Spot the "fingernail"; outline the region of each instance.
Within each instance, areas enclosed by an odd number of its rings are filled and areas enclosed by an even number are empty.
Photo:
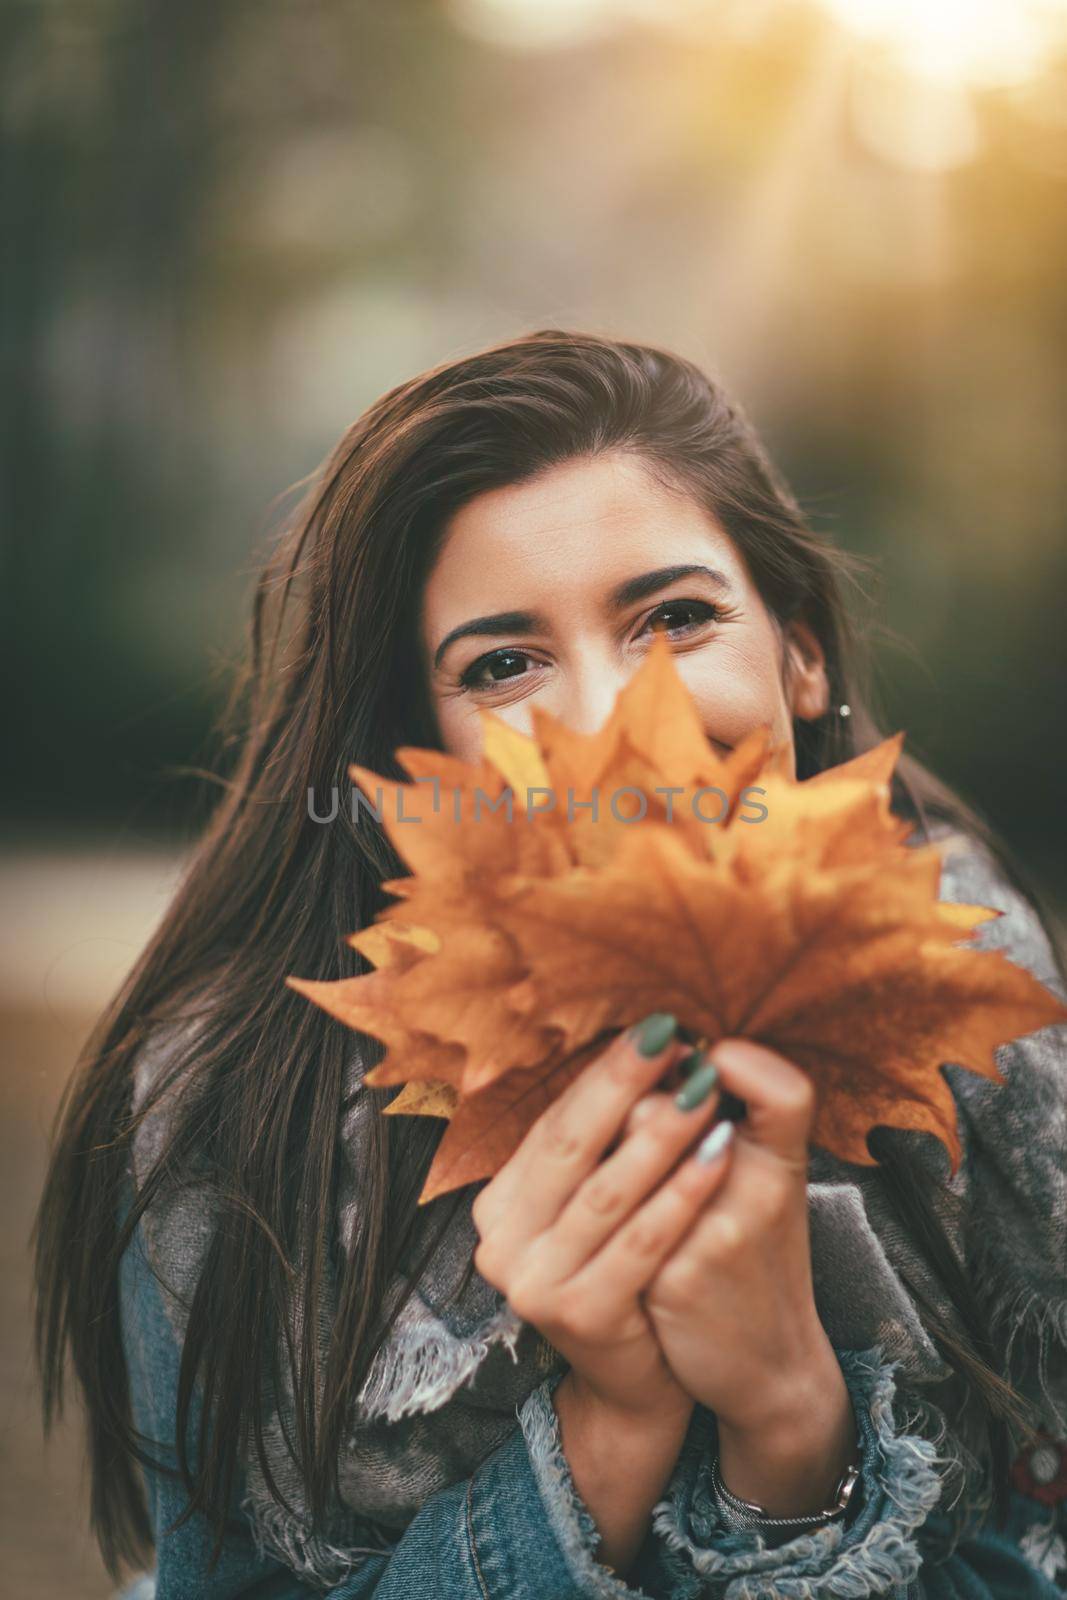
[[[704,1063],[707,1057],[705,1048],[696,1047],[678,1061],[677,1066],[683,1076],[688,1078],[694,1070]]]
[[[732,1121],[719,1121],[709,1132],[698,1147],[694,1158],[700,1163],[706,1165],[710,1164],[721,1155],[730,1143],[734,1135],[735,1127]]]
[[[690,1072],[686,1082],[675,1096],[675,1104],[682,1110],[692,1110],[705,1102],[717,1083],[719,1075],[715,1062],[708,1061]]]
[[[650,1058],[660,1053],[673,1038],[677,1027],[677,1020],[672,1014],[656,1012],[648,1016],[631,1030],[631,1036],[634,1040],[639,1053],[646,1058]]]

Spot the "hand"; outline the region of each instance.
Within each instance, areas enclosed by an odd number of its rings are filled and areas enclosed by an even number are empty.
[[[670,1371],[640,1296],[697,1215],[711,1188],[711,1173],[668,1175],[711,1111],[660,1117],[656,1125],[626,1133],[624,1124],[636,1100],[672,1071],[682,1048],[664,1031],[651,1056],[641,1055],[632,1034],[621,1036],[579,1075],[533,1125],[517,1150],[474,1200],[471,1215],[480,1236],[473,1263],[487,1280],[503,1290],[514,1310],[540,1329],[571,1365],[552,1393],[563,1448],[578,1493],[600,1532],[599,1560],[621,1574],[628,1570],[646,1534],[651,1511],[666,1489],[692,1413],[693,1401]]]
[[[808,1140],[814,1109],[814,1092],[808,1075],[780,1055],[748,1040],[725,1040],[708,1053],[718,1071],[718,1086],[745,1101],[746,1114],[713,1166],[714,1180],[702,1179],[708,1196],[697,1219],[649,1285],[643,1299],[671,1371],[689,1394],[716,1413],[725,1480],[744,1496],[743,1477],[752,1463],[761,1463],[765,1482],[782,1486],[789,1500],[789,1485],[807,1482],[808,1509],[816,1509],[846,1463],[854,1443],[854,1418],[840,1366],[815,1307],[807,1213]],[[667,1095],[650,1095],[635,1107],[628,1124],[632,1130],[671,1126],[678,1113]],[[733,1482],[727,1467],[728,1455],[735,1461]],[[750,1488],[748,1496],[767,1502]]]
[[[719,1179],[714,1172],[684,1162],[676,1175],[671,1170],[709,1117],[712,1108],[662,1115],[633,1130],[612,1149],[635,1102],[658,1082],[680,1054],[683,1046],[672,1040],[648,1058],[639,1053],[633,1033],[621,1035],[569,1085],[532,1126],[516,1151],[475,1199],[471,1214],[480,1239],[473,1258],[478,1272],[503,1292],[514,1310],[543,1333],[568,1361],[575,1376],[604,1407],[661,1424],[666,1418],[690,1416],[692,1400],[666,1361],[642,1295],[697,1217]]]

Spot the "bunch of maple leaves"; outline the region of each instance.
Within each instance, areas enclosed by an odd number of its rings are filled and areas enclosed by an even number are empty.
[[[693,1038],[750,1037],[788,1057],[811,1076],[817,1093],[812,1142],[849,1161],[872,1165],[866,1134],[878,1124],[925,1131],[943,1141],[955,1172],[961,1156],[953,1095],[940,1067],[949,1061],[1000,1083],[995,1047],[1067,1016],[1049,989],[1000,954],[968,945],[975,930],[998,911],[940,901],[941,849],[906,843],[910,828],[890,808],[890,784],[903,736],[801,783],[763,730],[721,759],[711,747],[665,640],[658,635],[603,726],[594,735],[577,734],[535,706],[531,738],[482,709],[482,759],[470,764],[436,751],[402,747],[396,756],[415,782],[398,785],[357,765],[350,769],[412,874],[383,885],[397,900],[348,941],[376,970],[335,982],[287,978],[287,984],[353,1028],[382,1040],[387,1051],[365,1082],[405,1087],[383,1110],[449,1119],[419,1198],[421,1203],[500,1170],[538,1116],[620,1031],[653,1011],[670,1011]]]

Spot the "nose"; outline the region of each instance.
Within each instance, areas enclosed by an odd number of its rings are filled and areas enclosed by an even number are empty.
[[[599,729],[611,713],[617,696],[627,680],[628,674],[620,665],[585,660],[568,682],[557,709],[557,714],[566,725],[576,732],[591,734]]]

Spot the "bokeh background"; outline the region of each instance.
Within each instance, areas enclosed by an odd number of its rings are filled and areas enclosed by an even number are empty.
[[[312,470],[345,426],[385,388],[444,358],[538,325],[586,328],[670,344],[722,376],[753,417],[818,527],[876,561],[874,641],[888,722],[998,825],[1057,903],[1064,905],[1065,518],[1067,463],[1067,0],[232,0],[0,0],[3,624],[6,774],[0,790],[0,1013],[3,1071],[0,1473],[5,1577],[14,1593],[95,1597],[111,1593],[87,1532],[78,1414],[43,1448],[26,1337],[27,1241],[53,1108],[83,1036],[160,914],[203,806],[203,784],[191,776],[243,637],[252,574],[283,490]]]

